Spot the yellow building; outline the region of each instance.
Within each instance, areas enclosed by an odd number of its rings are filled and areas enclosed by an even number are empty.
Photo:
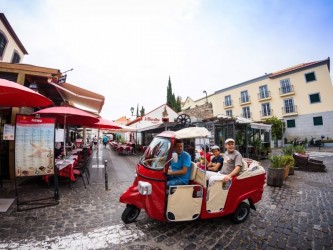
[[[257,78],[234,85],[217,91],[213,94],[206,96],[195,101],[188,97],[185,102],[182,108],[184,110],[191,108],[195,105],[201,105],[206,101],[211,102],[213,107],[213,115],[217,116],[222,114],[234,117],[239,116],[247,118],[255,122],[261,122],[268,118],[275,116],[284,121],[286,126],[284,136],[290,140],[296,138],[303,140],[306,138],[309,140],[313,137],[319,139],[323,136],[333,138],[333,88],[330,76],[330,58],[324,60],[300,64],[280,71],[264,75]]]
[[[21,42],[11,26],[3,13],[0,13],[0,62],[3,62],[18,63],[22,62],[24,55],[28,54],[28,53]]]

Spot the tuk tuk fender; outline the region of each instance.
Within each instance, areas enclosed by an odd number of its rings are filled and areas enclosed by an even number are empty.
[[[141,194],[139,192],[138,185],[138,181],[136,177],[133,183],[120,197],[119,201],[122,203],[129,205],[133,205],[141,209],[144,208],[143,201],[141,198]]]

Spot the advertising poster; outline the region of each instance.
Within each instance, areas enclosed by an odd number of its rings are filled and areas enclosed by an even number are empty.
[[[15,143],[15,169],[16,177],[46,175],[54,174],[54,143],[55,137],[55,118],[37,118],[33,116],[21,115],[17,115],[16,120]]]
[[[15,126],[8,124],[4,124],[3,136],[3,140],[14,140],[15,136],[14,137]]]

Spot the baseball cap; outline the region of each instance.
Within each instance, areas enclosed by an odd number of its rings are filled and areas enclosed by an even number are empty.
[[[216,145],[215,145],[211,147],[211,150],[216,150],[214,149],[220,150],[220,147]]]
[[[225,140],[225,144],[227,144],[229,142],[234,142],[235,143],[234,139],[230,138],[229,138]]]

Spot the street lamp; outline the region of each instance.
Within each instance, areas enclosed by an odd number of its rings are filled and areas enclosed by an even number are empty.
[[[203,93],[205,93],[206,97],[206,104],[208,102],[207,95],[207,91],[204,90]]]
[[[131,107],[130,110],[133,117],[134,110],[134,107]]]

